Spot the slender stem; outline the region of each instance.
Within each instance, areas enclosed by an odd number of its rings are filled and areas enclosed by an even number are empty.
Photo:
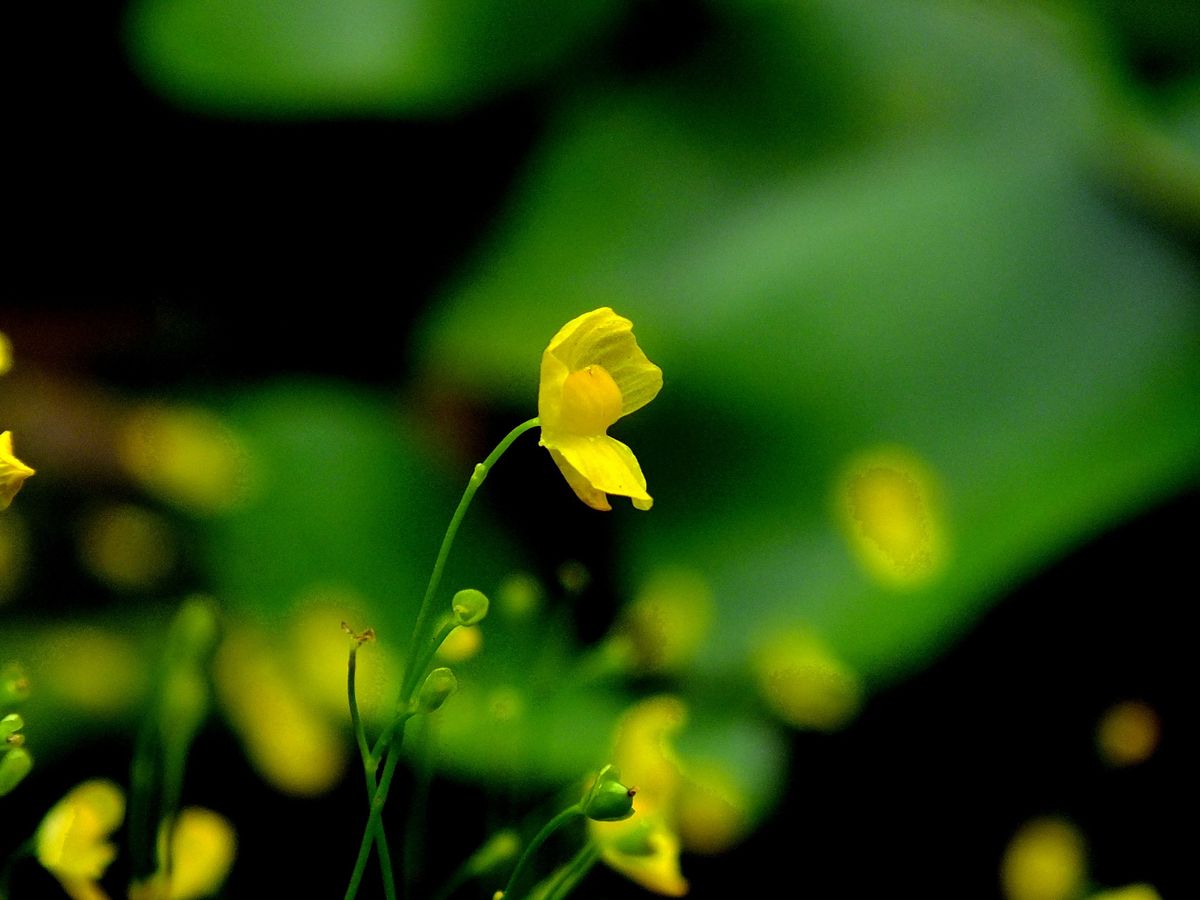
[[[535,836],[524,850],[504,889],[503,894],[505,900],[516,900],[516,896],[512,893],[529,866],[533,856],[536,851],[552,833],[572,818],[583,814],[582,804],[576,803],[561,812],[549,821]]]
[[[394,719],[378,740],[370,757],[376,762],[386,755],[384,772],[372,797],[369,817],[351,878],[344,900],[354,900],[363,876],[372,841],[379,834],[378,842],[382,843],[381,815],[399,756],[399,748],[403,740],[404,724],[411,716],[410,705],[423,673],[419,664],[423,658],[428,665],[428,658],[422,648],[423,640],[430,631],[436,608],[434,601],[451,547],[470,503],[492,467],[515,440],[526,432],[540,425],[539,419],[535,417],[513,428],[498,444],[483,462],[476,465],[444,535],[414,626]]]
[[[433,896],[432,900],[447,900],[461,887],[472,879],[480,877],[496,869],[514,855],[517,848],[500,850],[498,844],[502,839],[507,844],[516,840],[516,834],[506,829],[487,839],[471,856],[464,860],[446,882]]]
[[[422,672],[411,663],[424,635],[430,630],[430,621],[435,613],[434,599],[441,580],[447,559],[458,529],[476,492],[487,476],[491,468],[515,440],[524,433],[540,425],[539,419],[535,417],[522,423],[511,430],[482,463],[476,465],[448,527],[438,553],[414,628],[410,644],[409,667],[406,671],[402,687],[402,700],[410,699]]]
[[[543,900],[563,900],[583,879],[600,858],[600,848],[595,842],[589,841],[557,874],[548,886],[543,896]]]
[[[382,812],[399,758],[398,748],[403,739],[404,725],[411,716],[405,716],[396,732],[399,738],[396,748],[388,754],[383,773],[371,799],[369,818],[360,846],[354,869],[345,896],[345,900],[352,900],[356,895],[364,873],[372,843],[381,841],[383,833],[382,824]]]
[[[366,774],[368,793],[373,795],[375,787],[375,768],[367,742],[356,698],[356,658],[359,645],[356,641],[352,641],[349,651],[347,685],[348,700],[353,730],[364,770]]]
[[[368,800],[372,800],[377,789],[375,778],[377,763],[372,757],[368,746],[356,697],[356,663],[357,651],[360,645],[357,641],[353,641],[349,651],[347,686],[348,699],[353,729],[363,768],[367,792]],[[386,898],[394,900],[396,894],[393,868],[386,836],[381,829],[375,839]]]
[[[34,855],[35,849],[35,841],[31,838],[17,847],[7,859],[0,873],[0,900],[7,900],[10,896],[10,884],[13,871],[18,863],[23,859]]]
[[[416,693],[422,678],[426,676],[431,662],[444,641],[455,628],[459,627],[452,617],[447,615],[442,617],[436,628],[434,636],[421,649],[415,664],[415,669],[420,675],[412,689],[412,694]]]
[[[415,740],[416,774],[414,786],[409,803],[408,817],[404,834],[404,882],[406,895],[413,896],[413,886],[419,878],[424,847],[422,841],[424,836],[421,824],[425,817],[432,785],[433,764],[436,747],[436,719],[426,715],[419,722],[420,727]]]
[[[157,698],[155,698],[139,723],[130,770],[130,789],[128,837],[134,876],[139,878],[154,871],[156,864],[155,842],[151,835],[151,803],[156,773],[154,743],[157,721]]]

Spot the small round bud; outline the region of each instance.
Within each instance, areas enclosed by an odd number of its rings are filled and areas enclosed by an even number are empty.
[[[0,755],[0,796],[4,796],[14,789],[24,778],[32,768],[33,763],[32,758],[24,747],[15,747]]]
[[[414,705],[414,711],[420,713],[432,713],[441,707],[457,688],[457,680],[451,669],[444,667],[440,667],[432,670],[426,678],[419,692]]]
[[[451,605],[455,622],[461,626],[469,626],[477,624],[486,617],[489,607],[489,601],[486,595],[475,589],[464,589],[459,591],[454,595]]]
[[[16,713],[12,713],[0,719],[0,743],[6,742],[24,727],[24,722],[21,716]]]
[[[30,690],[29,682],[22,668],[17,663],[9,663],[0,674],[0,705],[4,705],[21,702],[28,698]]]
[[[608,765],[600,772],[584,800],[582,806],[583,814],[592,820],[606,822],[625,820],[633,815],[633,798],[636,791],[621,784],[619,772],[615,766]]]

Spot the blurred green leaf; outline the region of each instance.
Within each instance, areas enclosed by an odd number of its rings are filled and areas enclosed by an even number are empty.
[[[633,319],[643,348],[664,369],[664,394],[616,432],[638,451],[657,503],[626,532],[634,586],[662,564],[694,569],[714,583],[718,608],[711,639],[695,663],[699,671],[743,671],[773,633],[810,628],[870,683],[881,683],[917,666],[1014,582],[1087,536],[1195,478],[1200,452],[1199,272],[1181,248],[1101,194],[1090,165],[1105,139],[1102,76],[1066,24],[996,7],[907,3],[870,7],[829,2],[806,5],[730,3],[743,27],[731,40],[744,52],[707,59],[709,69],[587,99],[563,116],[504,220],[471,268],[443,299],[423,338],[427,364],[480,391],[529,396],[536,386],[536,356],[561,323],[591,307],[609,305]],[[933,580],[903,589],[877,582],[858,564],[833,511],[835,486],[850,457],[880,444],[904,447],[931,468],[947,533],[947,560]],[[775,98],[781,109],[814,82],[829,89],[829,104],[811,103],[787,129],[730,128]],[[811,67],[769,64],[784,50]],[[814,34],[841,41],[809,55]],[[828,126],[840,136],[823,144],[811,138]],[[721,85],[699,104],[697,85]]]
[[[127,33],[131,58],[148,83],[184,106],[216,113],[277,117],[447,112],[540,74],[613,20],[623,5],[619,0],[576,0],[551,4],[525,0],[364,0],[330,3],[311,0],[134,0],[129,10]]]

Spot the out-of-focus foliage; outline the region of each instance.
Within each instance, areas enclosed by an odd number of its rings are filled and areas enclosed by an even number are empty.
[[[620,0],[574,0],[568,3],[545,3],[534,0],[354,0],[347,2],[256,0],[134,0],[129,13],[129,43],[133,57],[149,81],[182,104],[209,111],[264,117],[344,114],[373,115],[451,110],[543,73],[614,20],[625,4]]]
[[[633,423],[652,490],[663,497],[654,522],[622,529],[642,579],[662,564],[700,569],[713,585],[717,616],[698,668],[741,668],[782,628],[811,628],[860,676],[877,683],[909,670],[964,627],[1002,588],[1107,522],[1194,476],[1200,447],[1197,267],[1174,243],[1106,194],[1101,177],[1115,118],[1103,68],[1076,22],[1009,6],[899,3],[864,11],[858,4],[730,4],[724,4],[722,37],[696,62],[624,90],[579,98],[563,112],[491,240],[431,318],[424,343],[428,365],[482,391],[528,393],[537,336],[573,310],[604,302],[631,316],[667,376],[655,423]],[[840,530],[848,466],[884,447],[915,463],[867,467],[898,483],[927,484],[906,514],[903,502],[879,513],[900,528],[938,524],[940,561],[928,577],[897,585],[855,550],[872,537]]]

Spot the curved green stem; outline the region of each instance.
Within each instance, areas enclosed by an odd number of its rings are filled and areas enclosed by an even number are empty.
[[[553,818],[540,830],[526,847],[521,856],[503,891],[504,900],[515,900],[516,895],[512,893],[515,889],[528,868],[535,852],[555,830],[574,817],[583,815],[583,808],[579,802],[561,812]]]
[[[549,884],[543,896],[543,900],[561,900],[569,895],[572,890],[580,883],[599,859],[601,852],[599,846],[590,840],[560,871]]]
[[[476,465],[444,535],[414,627],[410,645],[409,661],[402,684],[401,701],[405,703],[410,700],[423,673],[413,662],[415,658],[421,655],[418,650],[425,635],[430,629],[431,620],[435,614],[436,605],[434,599],[442,577],[445,565],[459,527],[474,496],[493,466],[513,442],[524,433],[540,425],[540,420],[536,417],[522,423],[511,430],[498,444],[483,462]]]
[[[368,760],[376,763],[386,755],[385,769],[371,800],[371,811],[345,898],[351,900],[355,897],[364,872],[372,841],[383,842],[381,817],[391,780],[399,758],[399,748],[402,743],[404,724],[411,716],[410,705],[432,653],[424,646],[436,615],[435,598],[454,539],[475,494],[496,462],[516,439],[526,432],[540,425],[540,420],[535,417],[513,428],[498,444],[483,462],[476,465],[444,535],[413,630],[395,716],[378,740]]]

